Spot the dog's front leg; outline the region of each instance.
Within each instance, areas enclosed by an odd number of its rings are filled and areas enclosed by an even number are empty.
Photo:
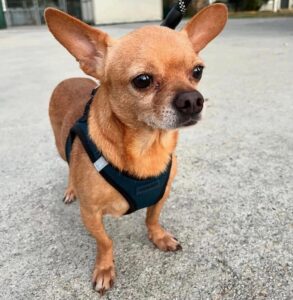
[[[93,288],[101,294],[102,294],[112,286],[114,282],[115,276],[115,270],[113,258],[113,242],[108,236],[104,228],[103,221],[103,215],[101,211],[95,211],[92,209],[85,208],[81,206],[81,216],[85,226],[93,236],[96,240],[97,244],[97,250],[96,261],[92,277]]]
[[[176,158],[177,157],[173,156],[171,173],[165,193],[161,200],[156,204],[152,206],[147,209],[146,220],[146,224],[148,231],[148,237],[160,250],[165,251],[174,251],[181,250],[182,248],[177,239],[170,233],[163,229],[159,222],[159,217],[163,206],[170,193],[171,185],[176,174]]]

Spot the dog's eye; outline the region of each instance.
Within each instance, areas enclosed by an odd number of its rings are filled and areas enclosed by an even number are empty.
[[[193,77],[197,80],[200,80],[201,79],[204,67],[201,65],[197,65],[193,70],[193,74],[192,72]]]
[[[153,80],[152,76],[147,74],[140,74],[132,80],[132,82],[135,88],[140,89],[144,89],[148,87],[152,84]]]

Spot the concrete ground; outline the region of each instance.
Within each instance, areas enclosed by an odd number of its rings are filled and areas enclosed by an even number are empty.
[[[233,299],[237,300],[260,299],[293,300],[293,68],[293,19],[277,19],[231,20],[223,34],[201,54],[207,64],[200,90],[208,99],[206,116],[200,125],[182,131],[178,148],[179,172],[171,195],[162,215],[162,224],[182,242],[183,252],[161,253],[148,241],[144,224],[144,211],[118,219],[106,218],[107,230],[114,240],[117,277],[116,285],[103,299]],[[62,79],[82,74],[73,58],[54,40],[45,27],[38,28],[26,27],[0,31],[1,72],[0,77],[0,175],[1,204],[0,215],[0,298],[5,300],[30,299],[100,299],[91,288],[90,279],[95,256],[95,243],[81,223],[78,202],[66,207],[61,200],[67,182],[67,166],[57,155],[47,113],[49,98],[53,88]],[[141,24],[102,27],[116,38]]]

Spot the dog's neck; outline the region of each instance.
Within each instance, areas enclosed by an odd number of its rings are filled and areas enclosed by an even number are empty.
[[[178,134],[176,130],[172,131],[168,131],[143,127],[138,129],[132,128],[121,122],[111,109],[110,105],[102,91],[96,94],[90,110],[89,119],[89,134],[94,142],[101,151],[107,160],[119,169],[141,178],[146,177],[159,175],[165,169],[176,146]]]

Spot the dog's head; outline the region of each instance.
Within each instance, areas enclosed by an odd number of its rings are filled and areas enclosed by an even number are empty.
[[[97,78],[101,84],[101,88],[106,89],[111,108],[118,118],[124,123],[133,127],[147,126],[157,129],[171,129],[194,124],[199,120],[204,103],[203,97],[197,90],[197,86],[201,78],[204,65],[198,54],[207,44],[221,32],[225,25],[227,18],[227,8],[221,4],[214,4],[204,9],[190,20],[180,32],[161,26],[146,26],[136,30],[117,40],[113,40],[107,34],[55,9],[50,8],[45,11],[45,17],[49,28],[55,37],[78,61],[82,70],[87,74]]]

